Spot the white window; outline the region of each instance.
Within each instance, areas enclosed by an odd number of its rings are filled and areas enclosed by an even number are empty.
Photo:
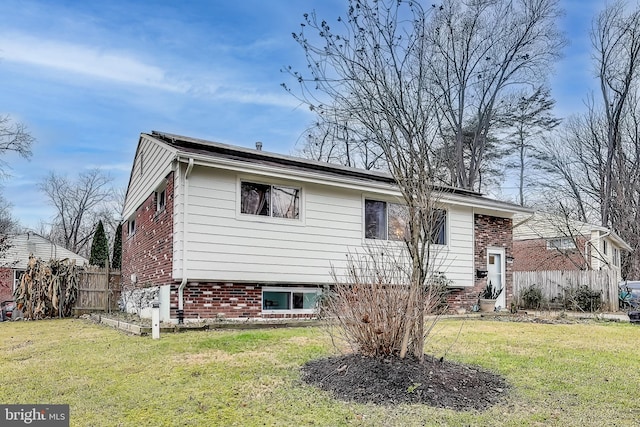
[[[608,244],[606,240],[603,240],[603,254],[606,255],[608,254]]]
[[[613,248],[613,262],[614,266],[619,267],[620,267],[620,250],[617,248]]]
[[[268,216],[276,218],[300,219],[300,188],[263,184],[248,182],[241,182],[241,213],[245,214],[263,216]]]
[[[569,250],[577,248],[573,239],[569,237],[564,237],[560,238],[551,239],[547,240],[547,250]]]
[[[161,212],[165,210],[166,204],[166,188],[162,188],[162,189],[157,190],[155,194],[156,198],[156,212]]]
[[[406,206],[394,203],[365,199],[365,238],[369,239],[392,240],[400,241],[405,240],[408,234],[408,211]],[[446,245],[446,211],[441,209],[433,210],[433,214],[434,227],[432,231],[432,236],[431,243],[442,245]]]
[[[128,236],[132,236],[136,231],[136,222],[135,218],[130,218],[128,222]]]
[[[25,274],[25,270],[15,269],[14,272],[14,278],[13,291],[19,287],[23,276]]]
[[[315,312],[316,307],[320,291],[314,288],[283,288],[265,287],[262,292],[262,308],[263,312],[269,312],[280,313],[284,312],[305,313],[311,313]]]

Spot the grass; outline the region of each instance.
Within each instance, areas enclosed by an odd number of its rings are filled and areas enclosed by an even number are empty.
[[[637,386],[640,382],[640,359],[637,355],[640,327],[621,323],[602,323],[549,325],[472,320],[442,320],[427,342],[427,352],[452,360],[479,365],[504,375],[512,386],[507,401],[482,412],[457,412],[418,405],[378,406],[342,402],[300,381],[299,368],[307,360],[331,354],[333,350],[328,339],[319,328],[305,328],[240,331],[207,331],[163,335],[160,340],[126,335],[79,319],[45,321],[0,323],[0,376],[3,386],[2,404],[23,403],[70,404],[72,426],[292,426],[337,426],[341,425],[392,426],[432,425],[509,426],[567,426],[636,425],[640,419],[640,400],[637,395]]]

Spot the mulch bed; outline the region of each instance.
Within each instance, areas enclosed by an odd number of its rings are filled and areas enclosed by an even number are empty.
[[[440,408],[447,408],[460,411],[475,410],[484,410],[504,399],[509,387],[505,379],[498,375],[474,366],[470,366],[433,358],[427,354],[423,363],[410,359],[365,357],[357,354],[351,354],[313,360],[302,366],[302,378],[306,382],[333,393],[336,398],[347,401],[391,405],[403,403],[416,404],[425,404]]]

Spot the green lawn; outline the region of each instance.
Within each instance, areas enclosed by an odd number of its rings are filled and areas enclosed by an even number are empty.
[[[439,323],[427,344],[427,352],[453,360],[480,365],[504,375],[513,386],[507,401],[484,412],[457,412],[418,405],[405,405],[389,407],[345,403],[300,382],[299,367],[309,359],[331,354],[330,340],[317,328],[276,329],[241,331],[210,331],[163,335],[160,340],[125,335],[109,328],[76,319],[29,322],[0,322],[0,377],[3,385],[2,403],[71,404],[71,426],[245,426],[354,425],[391,426],[434,425],[627,426],[640,424],[640,358],[638,354],[640,327],[621,323],[602,323],[550,325],[473,320],[447,320]]]

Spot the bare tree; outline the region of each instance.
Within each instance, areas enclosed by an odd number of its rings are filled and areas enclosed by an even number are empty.
[[[17,219],[12,216],[11,209],[12,205],[0,194],[0,235],[4,235],[12,233],[16,233],[20,231],[20,227],[19,223]]]
[[[431,11],[425,11],[418,2],[388,1],[367,2],[352,0],[345,19],[338,18],[339,32],[334,31],[326,21],[319,20],[315,13],[307,15],[299,33],[294,34],[294,38],[301,46],[306,56],[309,75],[304,75],[294,70],[288,70],[300,85],[296,96],[326,120],[333,120],[346,128],[357,139],[367,139],[383,153],[385,162],[399,189],[406,212],[406,230],[403,235],[408,259],[409,271],[402,311],[403,316],[394,334],[401,337],[398,346],[390,349],[389,353],[403,358],[410,354],[423,361],[425,336],[430,332],[423,327],[432,276],[434,275],[432,246],[433,232],[438,225],[439,193],[435,187],[437,175],[442,166],[436,148],[437,128],[434,119],[434,109],[427,55],[426,23]],[[310,30],[317,36],[311,39],[307,34]]]
[[[14,152],[22,157],[27,159],[31,157],[31,147],[35,139],[33,137],[27,130],[26,126],[24,124],[12,121],[10,117],[6,115],[4,116],[0,116],[0,156],[4,155],[10,152]],[[1,168],[3,173],[6,173],[7,163],[4,161],[0,161]]]
[[[360,137],[367,132],[362,130],[356,134],[351,131],[350,127],[332,120],[316,122],[308,131],[301,146],[297,151],[298,155],[305,158],[369,170],[380,169],[387,169],[384,160],[384,155],[376,144],[366,137]]]
[[[479,190],[479,178],[484,164],[483,160],[490,149],[488,135],[497,122],[496,116],[500,101],[512,90],[517,90],[525,86],[536,86],[545,80],[566,41],[555,26],[560,13],[557,0],[480,0],[468,2],[445,0],[440,7],[433,6],[434,12],[431,19],[425,23],[428,53],[423,56],[432,79],[433,96],[437,103],[436,115],[443,143],[449,155],[448,164],[451,184],[462,188]],[[465,141],[470,135],[471,141]]]
[[[594,58],[600,84],[601,104],[606,122],[606,140],[604,164],[604,181],[601,205],[601,218],[603,224],[609,224],[613,198],[620,184],[615,179],[616,170],[620,172],[625,165],[622,143],[625,114],[629,113],[629,102],[637,91],[640,62],[640,10],[636,9],[628,14],[625,9],[625,5],[621,0],[606,8],[594,20],[591,37],[594,50]]]
[[[110,185],[112,178],[99,169],[94,169],[78,174],[76,180],[71,180],[67,177],[52,172],[39,184],[39,188],[47,198],[49,203],[55,208],[56,213],[48,233],[51,240],[78,254],[87,254],[91,240],[95,231],[95,226],[100,219],[106,219],[108,223],[114,215],[112,206],[113,198],[113,191]]]
[[[624,2],[618,1],[606,7],[593,21],[591,37],[595,70],[600,84],[599,97],[593,93],[586,101],[587,112],[571,118],[564,127],[559,140],[547,144],[544,158],[551,186],[569,189],[565,196],[570,196],[583,217],[594,217],[605,227],[614,229],[635,251],[623,259],[623,277],[640,277],[640,136],[639,81],[640,73],[640,8],[628,9]]]
[[[13,152],[26,159],[31,158],[31,146],[35,140],[29,132],[24,124],[13,121],[8,115],[0,116],[0,156]],[[11,204],[6,201],[4,197],[0,194],[0,255],[10,248],[10,241],[8,234],[20,231],[20,227],[19,222],[11,215]],[[0,159],[0,178],[5,177],[9,166],[7,162]]]
[[[528,179],[537,159],[539,136],[554,129],[560,124],[561,120],[554,117],[551,113],[555,103],[550,97],[550,90],[539,86],[534,92],[529,94],[524,91],[514,93],[508,100],[503,108],[505,110],[500,119],[507,128],[511,131],[508,136],[506,154],[512,159],[505,164],[507,168],[516,170],[518,185],[518,202],[521,206],[525,206],[525,189],[532,180]]]

